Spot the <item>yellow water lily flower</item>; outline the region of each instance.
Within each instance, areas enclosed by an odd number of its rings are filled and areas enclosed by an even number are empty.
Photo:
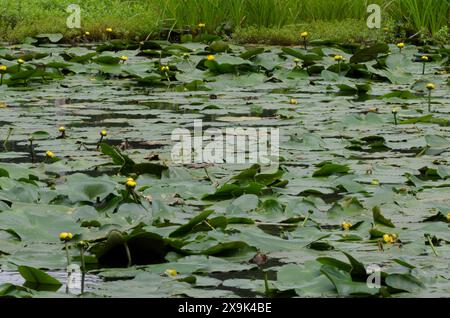
[[[60,126],[58,130],[60,131],[58,132],[62,132],[60,133],[65,132],[65,127],[64,126]]]
[[[46,157],[50,158],[54,158],[55,156],[55,154],[51,151],[46,151]]]
[[[427,89],[430,90],[430,91],[435,89],[436,87],[434,83],[428,83],[426,86]]]
[[[198,28],[205,28],[206,26],[206,24],[204,23],[199,23],[198,26]]]
[[[296,99],[292,98],[293,99],[290,99],[289,103],[292,105],[297,105],[298,103],[298,101]]]
[[[128,57],[126,56],[122,56],[121,55],[120,60],[125,61],[129,60],[128,59]]]
[[[390,244],[394,243],[396,239],[396,235],[390,234],[384,234],[383,237],[383,241],[386,243]]]
[[[335,55],[334,58],[334,60],[340,62],[338,61],[343,61],[345,58],[341,55]]]
[[[300,35],[303,39],[304,38],[308,37],[309,33],[305,31],[303,32],[301,32]]]
[[[24,64],[26,62],[22,59],[20,58],[16,61],[20,64]]]
[[[4,72],[7,71],[7,66],[5,65],[0,65],[0,72]]]
[[[161,68],[160,68],[162,72],[166,72],[170,70],[169,66],[161,66]]]
[[[175,269],[166,269],[165,272],[166,275],[174,277],[177,276],[178,273],[177,272]]]
[[[91,35],[90,34],[89,30],[88,32],[87,30],[84,34],[87,36]]]
[[[380,183],[378,179],[373,179],[371,182],[372,185],[379,185]]]
[[[424,61],[428,61],[429,60],[428,56],[421,56],[421,60]]]
[[[401,42],[397,44],[397,46],[399,49],[403,49],[405,47],[405,43]]]
[[[109,27],[110,28],[106,28],[105,31],[109,33],[112,33],[113,31],[113,29]]]
[[[343,221],[345,222],[342,222],[341,226],[343,230],[349,230],[352,226],[353,225],[349,222]]]
[[[450,213],[448,213],[447,215],[447,219],[450,223]]]
[[[137,184],[135,180],[132,178],[128,178],[126,182],[126,186],[129,188],[135,188]]]
[[[59,237],[61,241],[69,241],[73,238],[73,234],[69,232],[63,232],[59,234]]]
[[[208,55],[207,58],[208,61],[214,61],[215,60],[215,56],[213,55]]]
[[[397,108],[393,108],[392,111],[393,114],[399,113],[398,112]]]
[[[104,137],[107,136],[107,131],[106,130],[102,130],[100,133],[100,135]]]

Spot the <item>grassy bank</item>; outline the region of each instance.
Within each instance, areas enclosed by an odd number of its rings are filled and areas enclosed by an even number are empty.
[[[445,37],[450,7],[450,0],[262,0],[71,0],[0,0],[0,40],[11,42],[22,41],[25,37],[43,33],[63,33],[66,39],[73,38],[85,31],[90,32],[90,39],[97,40],[104,38],[104,30],[109,27],[113,28],[115,38],[157,38],[162,28],[176,28],[188,31],[200,22],[204,22],[209,33],[221,31],[231,34],[239,41],[278,44],[292,44],[298,42],[298,30],[310,30],[314,37],[324,39],[347,40],[363,40],[379,37],[380,31],[369,30],[365,24],[367,3],[377,3],[382,7],[383,27],[388,26],[400,36],[406,37],[416,33],[423,37]],[[82,30],[74,30],[66,28],[66,20],[69,14],[65,11],[68,4],[79,4],[82,10],[81,16]]]

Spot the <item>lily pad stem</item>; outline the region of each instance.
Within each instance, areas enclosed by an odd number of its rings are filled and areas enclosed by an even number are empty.
[[[439,256],[429,235],[427,235],[427,239],[429,244],[432,249],[432,250],[436,257],[440,257]]]

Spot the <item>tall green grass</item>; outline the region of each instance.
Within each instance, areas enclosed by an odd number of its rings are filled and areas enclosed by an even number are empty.
[[[408,27],[417,32],[419,31],[428,32],[433,35],[435,34],[450,23],[450,0],[395,0],[393,4],[389,6],[390,14],[393,18],[399,19],[406,23]]]
[[[387,20],[406,23],[408,27],[414,30],[434,34],[449,24],[450,0],[150,0],[159,2],[159,7],[164,9],[160,12],[161,19],[171,19],[178,26],[193,26],[200,22],[206,23],[210,31],[214,31],[217,26],[225,22],[231,22],[234,26],[243,28],[247,27],[278,28],[288,25],[300,24],[313,21],[331,21],[351,19],[364,20],[368,17],[367,8],[369,4],[375,3],[381,5],[383,21]]]
[[[366,17],[366,8],[369,3],[377,3],[381,5],[391,2],[380,0],[269,0],[158,0],[163,14],[163,18],[175,20],[179,26],[190,25],[194,25],[200,22],[204,22],[213,29],[221,23],[226,22],[232,22],[234,26],[241,27],[255,26],[264,27],[281,27],[287,25],[311,21],[320,20],[363,19]]]
[[[259,29],[267,31],[271,29],[275,30],[300,28],[311,23],[328,22],[337,27],[345,28],[349,23],[340,25],[335,21],[358,21],[357,25],[361,25],[368,15],[366,9],[368,4],[376,3],[382,6],[383,23],[401,21],[414,31],[427,35],[434,35],[448,25],[450,6],[450,0],[0,0],[0,40],[15,41],[40,33],[61,32],[68,38],[76,36],[79,31],[67,29],[65,24],[68,14],[64,11],[69,4],[79,4],[82,9],[82,29],[91,33],[93,38],[100,39],[106,27],[112,27],[117,37],[130,38],[156,35],[162,26],[194,27],[200,22],[206,23],[209,32],[213,32],[224,23],[231,24],[237,30],[251,29],[255,37]],[[361,35],[368,30],[361,30]]]

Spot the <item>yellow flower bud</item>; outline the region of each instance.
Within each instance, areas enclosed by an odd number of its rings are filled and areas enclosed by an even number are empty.
[[[111,28],[106,28],[106,30],[105,31],[109,33],[113,32],[113,29]]]
[[[335,61],[343,61],[344,59],[344,57],[340,55],[335,55],[334,58]]]
[[[128,57],[126,56],[122,56],[121,55],[120,60],[125,61],[129,60],[128,59]]]
[[[343,221],[345,222],[342,222],[341,226],[343,230],[349,230],[352,226],[353,225],[349,222]]]
[[[298,101],[297,100],[292,98],[293,99],[290,99],[289,103],[292,105],[297,105],[298,103]]]
[[[55,154],[53,152],[49,151],[46,152],[46,157],[50,158],[54,158],[55,156]]]
[[[399,113],[398,112],[397,108],[393,108],[392,111],[393,114]]]
[[[60,126],[58,130],[60,131],[58,132],[62,132],[60,133],[65,132],[65,127],[64,126]]]
[[[205,28],[206,26],[206,24],[204,23],[199,23],[198,26],[198,28]]]
[[[100,133],[100,135],[104,137],[107,136],[107,131],[106,130],[102,130]]]
[[[208,61],[214,61],[215,60],[215,56],[213,55],[208,55],[207,58]]]
[[[303,32],[301,32],[300,35],[303,39],[304,38],[308,37],[309,33],[305,31]]]
[[[20,58],[17,60],[18,64],[23,64],[26,62],[22,59]]]
[[[89,36],[90,34],[89,30],[88,32],[87,30],[85,33],[86,36]]]
[[[424,61],[428,61],[429,60],[428,56],[421,56],[421,60]]]
[[[386,243],[390,244],[394,243],[396,239],[396,235],[388,234],[384,234],[383,237],[383,241]]]
[[[127,187],[132,189],[136,187],[137,183],[136,182],[133,178],[128,178],[126,182],[126,185]]]
[[[178,273],[177,272],[175,269],[166,269],[165,272],[166,275],[174,277],[177,276]]]
[[[5,65],[0,65],[0,72],[6,72],[7,70],[7,66]]]
[[[379,180],[375,179],[374,178],[371,182],[372,185],[379,185],[380,184]]]
[[[431,83],[428,83],[426,86],[427,89],[430,90],[430,91],[435,89],[436,88],[435,84]]]
[[[405,47],[405,43],[401,42],[397,44],[397,47],[401,49]]]
[[[63,232],[59,234],[59,237],[61,241],[69,241],[73,238],[73,234],[69,232]]]

